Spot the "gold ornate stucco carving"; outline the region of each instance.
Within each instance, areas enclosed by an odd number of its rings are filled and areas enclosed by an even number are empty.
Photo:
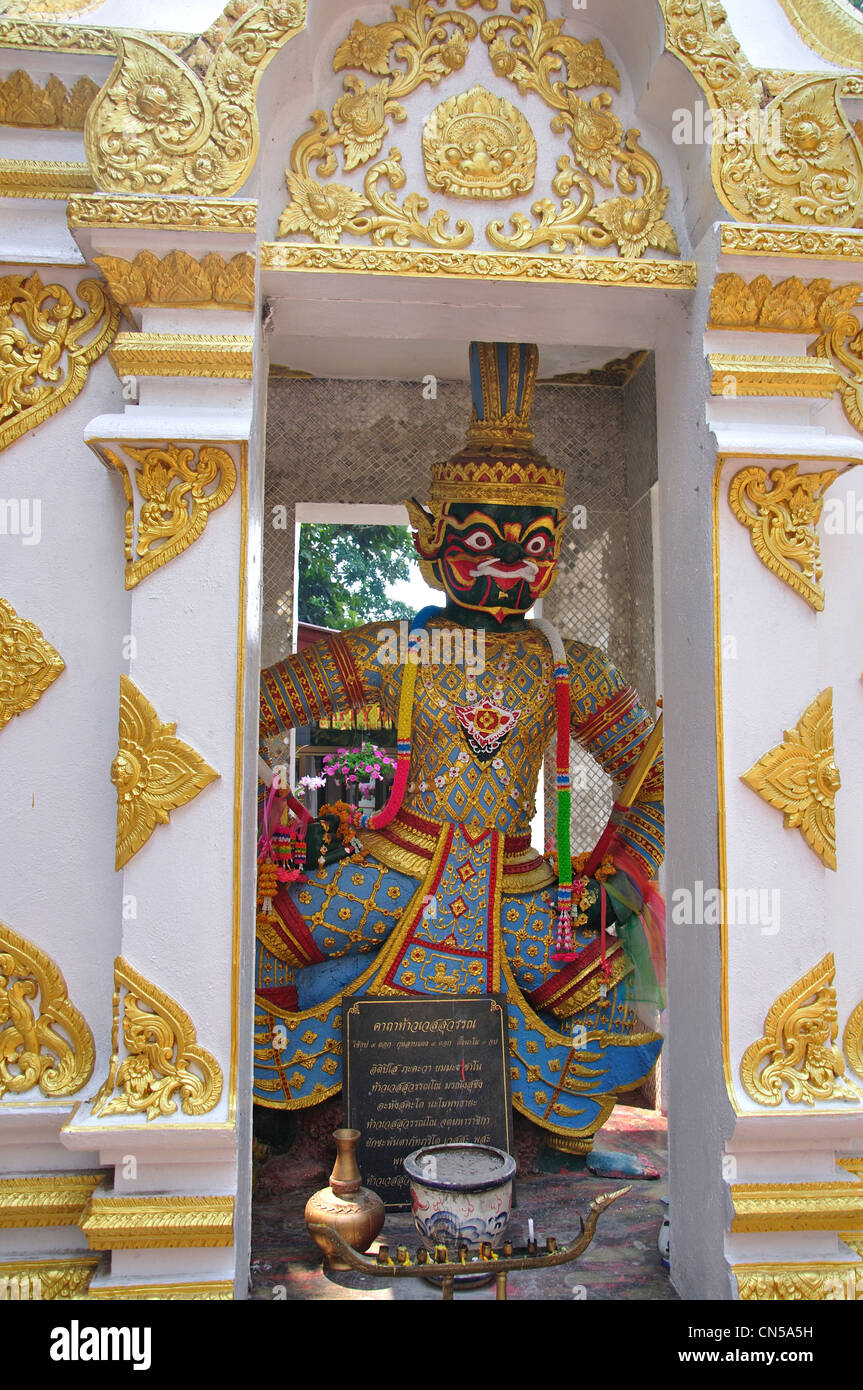
[[[753,1183],[735,1183],[730,1186],[734,1212],[731,1229],[733,1233],[760,1233],[778,1231],[835,1231],[849,1233],[863,1230],[863,1184],[852,1182],[836,1180],[817,1182]]]
[[[863,1077],[863,1000],[854,1009],[847,1020],[843,1034],[843,1046],[845,1055],[849,1065],[858,1076]]]
[[[349,270],[362,273],[443,278],[473,278],[539,282],[582,283],[601,285],[628,285],[665,289],[692,289],[697,281],[695,262],[601,256],[559,256],[531,254],[506,254],[433,250],[398,250],[361,246],[296,245],[280,242],[264,242],[260,252],[262,269],[278,271],[302,270],[329,273]]]
[[[78,1224],[96,1187],[103,1181],[104,1175],[101,1171],[78,1173],[54,1173],[0,1178],[0,1225],[3,1229],[73,1226]]]
[[[431,112],[423,128],[422,147],[426,177],[430,188],[459,197],[503,199],[529,192],[534,182],[537,154],[536,140],[526,118],[509,102],[476,85],[467,92],[446,99]]]
[[[113,197],[97,194],[70,198],[67,207],[67,218],[70,228],[161,227],[180,230],[207,230],[254,235],[257,222],[257,201],[216,198],[201,200],[175,197],[170,199],[152,198],[136,195]]]
[[[810,348],[818,358],[828,360],[838,374],[839,380],[838,388],[844,411],[855,429],[863,434],[863,330],[857,316],[844,304],[829,296],[820,307],[818,318],[822,332]]]
[[[68,998],[66,982],[60,970],[47,954],[0,921],[0,1098],[8,1094],[16,1096],[38,1087],[44,1096],[52,1098],[73,1094],[86,1084],[92,1074],[95,1059],[93,1038],[87,1023]]]
[[[92,1279],[101,1262],[99,1254],[66,1258],[54,1258],[31,1260],[18,1259],[0,1262],[0,1279],[6,1292],[4,1297],[21,1301],[37,1300],[48,1301],[85,1299]]]
[[[91,440],[91,445],[105,464],[120,473],[125,497],[125,586],[130,589],[155,570],[180,554],[203,534],[210,514],[225,503],[232,494],[236,483],[236,467],[230,454],[223,448],[213,445],[174,444],[134,446],[125,442],[116,448],[109,447],[108,442]],[[138,501],[136,538],[136,496]]]
[[[806,356],[789,356],[730,353],[708,353],[708,359],[711,369],[711,393],[715,395],[746,396],[773,396],[830,398],[839,385],[839,375],[829,362]]]
[[[711,154],[711,170],[716,193],[734,217],[755,222],[853,226],[859,215],[863,196],[863,149],[841,106],[842,75],[804,75],[770,100],[762,77],[746,61],[728,25],[723,9],[709,0],[659,0],[665,17],[667,48],[690,69],[704,92],[714,114],[714,138]]]
[[[2,13],[6,16],[33,19],[66,19],[98,9],[104,4],[104,0],[7,0],[2,6]]]
[[[249,310],[254,306],[255,287],[254,283],[255,259],[251,253],[240,252],[228,261],[213,251],[198,260],[182,250],[175,250],[160,258],[150,251],[144,249],[131,261],[115,256],[97,256],[92,259],[105,277],[113,300],[123,307],[161,305],[183,305],[191,307],[219,307]]]
[[[98,187],[107,192],[226,194],[236,191],[244,181],[259,149],[259,130],[254,98],[261,75],[275,52],[305,25],[306,0],[271,0],[258,5],[234,7],[240,13],[216,48],[205,56],[206,66],[200,76],[189,63],[155,40],[129,34],[117,34],[118,57],[110,77],[88,113],[85,129],[85,150]]]
[[[97,1095],[92,1112],[94,1116],[144,1113],[147,1120],[176,1113],[178,1098],[184,1115],[201,1115],[213,1109],[219,1101],[223,1083],[221,1068],[215,1058],[199,1044],[192,1020],[177,1002],[133,969],[121,956],[115,961],[115,981],[112,1056],[107,1079]],[[121,1046],[125,1053],[121,1061]]]
[[[59,77],[53,74],[47,80],[44,86],[39,86],[25,70],[19,69],[0,81],[0,124],[21,127],[55,128],[81,131],[88,108],[99,91],[98,85],[89,77],[82,75],[70,90]]]
[[[0,16],[0,47],[31,51],[62,52],[66,53],[116,55],[116,32],[110,28],[17,18],[4,6],[0,6],[3,12]],[[157,39],[170,49],[178,51],[188,47],[195,35],[176,32],[158,32],[147,36]]]
[[[819,312],[827,300],[841,309],[850,309],[859,299],[863,285],[855,283],[833,286],[827,278],[817,278],[805,283],[799,277],[793,276],[775,283],[766,275],[755,276],[748,284],[739,274],[728,272],[717,276],[711,291],[709,328],[718,329],[756,329],[775,332],[818,333],[820,329]]]
[[[253,374],[253,341],[251,335],[231,335],[165,334],[136,332],[119,334],[108,356],[118,375],[161,377],[251,379]]]
[[[66,200],[72,195],[93,192],[94,184],[87,164],[73,161],[53,161],[0,159],[0,197]]]
[[[80,1224],[90,1247],[96,1250],[230,1247],[233,1243],[234,1198],[230,1195],[136,1196],[116,1196],[109,1193],[95,1193]]]
[[[833,983],[835,967],[832,953],[828,953],[817,965],[778,997],[767,1014],[763,1036],[747,1048],[741,1060],[740,1073],[743,1085],[749,1097],[764,1106],[779,1106],[783,1100],[813,1106],[816,1101],[839,1100],[859,1101],[863,1098],[856,1088],[844,1081],[845,1063],[836,1041],[838,1030],[836,992]]]
[[[805,43],[821,56],[841,67],[858,69],[863,67],[863,17],[850,6],[835,0],[779,0],[783,8]]]
[[[839,1301],[863,1299],[863,1263],[843,1262],[790,1263],[766,1263],[731,1266],[737,1280],[739,1299],[745,1301]]]
[[[816,528],[823,506],[823,494],[839,474],[833,469],[799,475],[797,463],[771,470],[768,489],[766,469],[756,466],[745,467],[730,480],[728,497],[731,508],[738,520],[749,529],[752,547],[762,563],[819,612],[825,607],[819,539]]]
[[[87,308],[82,308],[66,288],[58,284],[44,285],[36,272],[29,276],[19,275],[0,276],[0,450],[62,408],[82,390],[90,365],[105,351],[117,331],[119,309],[111,303],[103,285],[92,279],[80,280],[76,292]]]
[[[836,870],[835,795],[841,784],[835,761],[833,731],[832,687],[827,687],[810,703],[793,730],[786,730],[783,743],[772,749],[740,776],[757,794],[784,813],[785,828],[799,828],[807,842],[827,867]]]
[[[46,640],[36,625],[20,617],[7,601],[0,597],[0,730],[14,716],[22,713],[36,704],[48,687],[65,668],[65,663],[60,655]]]
[[[534,92],[551,112],[551,130],[566,135],[569,152],[560,154],[550,188],[557,198],[541,198],[531,209],[532,219],[519,211],[511,217],[512,232],[505,232],[503,220],[491,220],[485,229],[487,241],[510,253],[546,244],[553,253],[617,246],[620,257],[638,259],[650,246],[678,255],[675,233],[664,216],[669,194],[655,158],[638,145],[639,131],[624,132],[607,90],[583,101],[578,91],[597,86],[620,87],[620,79],[597,38],[585,44],[563,32],[563,20],[548,20],[543,0],[513,0],[511,15],[495,15],[479,24],[468,14],[442,9],[431,0],[411,0],[410,7],[394,6],[392,19],[370,27],[357,20],[333,57],[335,71],[352,68],[382,79],[369,88],[364,79],[348,74],[330,115],[318,110],[311,117],[312,129],[296,139],[285,178],[291,199],[279,222],[279,235],[304,234],[320,245],[336,247],[344,234],[404,248],[417,241],[452,252],[472,244],[475,230],[463,218],[448,232],[449,213],[440,208],[427,216],[428,199],[410,192],[399,205],[395,193],[407,183],[400,151],[393,147],[385,159],[369,164],[382,150],[392,122],[407,119],[401,101],[426,82],[436,84],[462,68],[477,37],[485,44],[495,74],[512,82],[522,97]],[[501,176],[477,132],[478,123],[492,120],[491,102],[502,112],[499,99],[476,87],[450,98],[432,113],[423,146],[431,185],[461,196],[500,196]],[[337,149],[343,150],[343,173],[368,164],[361,186],[329,181],[338,169]],[[474,128],[467,145],[446,137],[444,129],[460,119]],[[597,201],[597,187],[618,191]],[[496,9],[496,0],[483,0],[483,8]]]
[[[851,229],[840,231],[822,227],[792,228],[722,223],[720,230],[720,244],[722,253],[727,255],[776,256],[815,259],[837,259],[845,261],[858,261],[863,259],[863,230]]]
[[[118,752],[111,766],[111,778],[117,790],[118,806],[115,869],[121,869],[149,838],[157,824],[168,824],[170,812],[189,802],[206,786],[220,775],[192,748],[176,736],[176,723],[163,723],[154,708],[125,673],[121,679]]]

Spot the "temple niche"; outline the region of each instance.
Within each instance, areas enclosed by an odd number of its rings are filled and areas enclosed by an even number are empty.
[[[861,345],[863,13],[852,0],[606,0],[598,7],[553,0],[238,0],[170,6],[166,0],[12,0],[0,6],[0,837],[9,854],[0,903],[0,1289],[19,1299],[247,1299],[278,1299],[437,1296],[415,1251],[442,1260],[444,1297],[458,1275],[434,1246],[487,1263],[538,1298],[770,1302],[859,1300],[863,1047],[856,851],[863,829],[858,593],[863,401]],[[424,611],[394,666],[360,623],[297,623],[302,527],[353,524],[411,527],[441,617]],[[406,1106],[458,1119],[459,1088],[476,1099],[474,1141],[515,1156],[520,1203],[503,1231],[512,1164],[499,1156],[488,1227],[447,1208],[428,1152],[412,1166],[418,1217],[368,1201],[354,1240],[385,1245],[353,1289],[327,1224],[359,1186],[407,1189],[384,1161]],[[387,736],[393,767],[352,806],[317,812],[351,790],[314,740],[350,744],[370,726]],[[421,657],[476,625],[489,642],[489,672]],[[436,1042],[434,1080],[386,1093],[423,1025]],[[268,771],[325,782],[276,826]],[[446,1053],[446,1033],[476,1024],[488,1066]],[[653,914],[657,885],[667,900],[667,1009]],[[339,1129],[337,1166],[303,1227],[303,1205],[329,1173],[332,1130]]]

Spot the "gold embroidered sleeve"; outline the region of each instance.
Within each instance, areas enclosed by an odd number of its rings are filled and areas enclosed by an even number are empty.
[[[378,699],[380,684],[380,670],[376,663],[376,625],[341,634],[333,632],[305,649],[262,671],[260,701],[261,737],[270,737],[281,730],[311,724],[328,715],[359,708]]]

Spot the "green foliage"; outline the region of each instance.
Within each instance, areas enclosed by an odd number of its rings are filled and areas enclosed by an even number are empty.
[[[361,524],[354,526],[303,523],[300,532],[298,606],[299,621],[340,630],[375,621],[410,619],[414,614],[405,603],[388,598],[386,587],[396,581],[409,579],[414,550],[409,530],[405,527]]]

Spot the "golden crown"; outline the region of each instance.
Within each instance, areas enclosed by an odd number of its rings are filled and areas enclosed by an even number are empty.
[[[564,472],[554,467],[531,446],[534,434],[529,422],[538,365],[538,350],[535,344],[472,343],[470,347],[470,368],[473,408],[465,449],[451,459],[432,466],[431,503],[478,501],[516,505],[546,505],[562,511],[564,507]]]

